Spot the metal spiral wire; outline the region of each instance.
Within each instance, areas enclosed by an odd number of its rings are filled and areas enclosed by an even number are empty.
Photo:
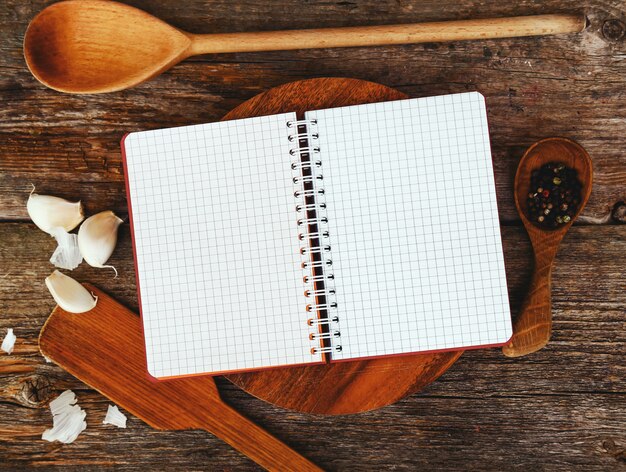
[[[288,153],[297,159],[290,164],[293,172],[294,196],[297,201],[296,208],[298,215],[297,223],[299,230],[298,239],[304,243],[300,250],[305,288],[304,296],[312,300],[306,307],[306,311],[318,315],[308,319],[306,324],[310,327],[309,337],[313,345],[310,352],[314,355],[341,351],[339,324],[339,318],[336,314],[337,306],[335,298],[334,276],[332,272],[331,246],[329,244],[328,220],[326,214],[325,193],[323,187],[322,163],[319,157],[320,148],[314,144],[319,137],[316,130],[317,120],[287,121],[287,127],[295,131],[287,137],[294,146]]]

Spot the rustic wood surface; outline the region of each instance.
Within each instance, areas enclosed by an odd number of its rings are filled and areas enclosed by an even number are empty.
[[[20,46],[29,19],[50,2],[5,0],[0,12],[0,221],[0,333],[13,326],[19,341],[13,355],[0,354],[0,469],[65,466],[75,469],[114,467],[124,470],[168,469],[187,470],[254,470],[256,466],[221,441],[201,431],[157,432],[132,416],[125,431],[101,424],[108,400],[39,356],[37,335],[54,304],[42,282],[52,269],[46,261],[54,248],[53,241],[27,221],[25,202],[32,182],[40,192],[82,199],[89,213],[107,209],[126,214],[118,139],[127,131],[218,120],[241,102],[274,86],[310,77],[345,76],[381,82],[413,97],[477,89],[487,97],[506,263],[513,310],[516,314],[530,277],[531,249],[513,205],[512,182],[518,160],[530,143],[547,136],[564,136],[582,143],[594,161],[594,188],[588,206],[562,242],[553,273],[553,337],[546,348],[528,357],[508,359],[498,349],[467,352],[445,375],[422,391],[392,406],[360,415],[329,417],[295,413],[258,401],[223,379],[217,383],[226,401],[320,466],[333,470],[395,468],[399,469],[496,470],[626,470],[626,273],[626,203],[626,70],[625,7],[622,1],[525,0],[512,2],[462,0],[448,4],[437,1],[410,2],[210,1],[170,2],[151,0],[129,2],[189,32],[226,32],[415,22],[585,10],[591,26],[576,36],[366,48],[219,55],[193,58],[138,88],[109,95],[70,96],[44,89],[27,71]],[[41,432],[52,424],[47,402],[66,388],[73,388],[87,414],[88,429],[71,445],[41,442]],[[133,309],[137,308],[128,229],[125,224],[113,259],[121,277],[83,265],[73,273],[77,279],[99,285]]]

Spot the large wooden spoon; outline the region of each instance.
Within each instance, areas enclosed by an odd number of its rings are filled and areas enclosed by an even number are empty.
[[[586,151],[574,141],[563,138],[547,138],[534,144],[526,151],[519,164],[514,183],[514,191],[515,203],[523,224],[527,231],[534,251],[534,268],[529,291],[514,325],[514,333],[509,343],[503,347],[503,353],[510,357],[518,357],[537,351],[546,345],[550,338],[552,324],[551,301],[551,273],[554,259],[561,241],[573,222],[583,209],[590,196],[592,187],[592,162]],[[576,170],[582,186],[580,204],[577,212],[569,222],[553,230],[542,229],[529,220],[528,215],[527,197],[529,190],[531,172],[549,162],[558,162]]]
[[[542,35],[579,32],[585,28],[586,20],[583,15],[550,15],[383,26],[201,35],[191,34],[175,28],[143,11],[117,2],[98,0],[70,0],[56,3],[46,8],[35,17],[27,29],[24,42],[24,52],[27,65],[35,77],[46,86],[67,93],[95,93],[110,92],[132,87],[161,73],[187,57],[200,54],[361,46]]]

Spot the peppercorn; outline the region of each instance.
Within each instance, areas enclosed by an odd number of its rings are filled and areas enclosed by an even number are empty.
[[[582,186],[577,177],[577,173],[575,169],[567,167],[563,164],[552,162],[532,171],[528,193],[527,206],[530,219],[540,226],[554,228],[571,221],[576,213],[581,199],[581,192]]]

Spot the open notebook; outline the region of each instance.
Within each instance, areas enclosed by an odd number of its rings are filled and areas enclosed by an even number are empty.
[[[139,293],[149,373],[158,378],[204,373],[218,373],[429,351],[503,345],[512,334],[485,106],[483,96],[476,92],[310,111],[300,121],[294,113],[127,134],[122,144]]]

